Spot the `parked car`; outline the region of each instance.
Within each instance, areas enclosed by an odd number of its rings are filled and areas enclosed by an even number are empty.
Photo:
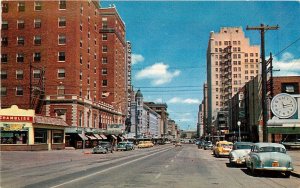
[[[113,148],[110,142],[99,142],[97,146],[94,147],[92,153],[106,153],[110,152],[113,153]]]
[[[224,141],[218,141],[216,144],[216,145],[213,150],[213,154],[217,157],[224,156],[229,156],[230,151],[232,150],[233,144],[232,142]]]
[[[229,161],[230,165],[246,164],[245,163],[245,157],[249,154],[251,150],[251,146],[254,144],[250,142],[237,142],[233,144],[233,147],[229,154]]]
[[[211,141],[205,141],[203,147],[204,150],[208,150],[209,148],[209,150],[213,149],[213,145]]]
[[[182,144],[180,142],[176,142],[175,145],[175,147],[179,147],[177,146],[182,147]]]
[[[117,145],[116,150],[119,151],[125,151],[129,150],[129,144],[128,146],[127,142],[119,142]]]
[[[202,140],[198,143],[198,149],[202,149],[203,148],[206,141]]]
[[[293,167],[291,157],[286,153],[286,149],[282,144],[274,143],[255,143],[251,148],[250,152],[246,158],[246,165],[248,170],[250,170],[253,175],[258,175],[258,172],[267,171],[278,171],[284,173],[284,176],[288,178],[291,174],[291,171],[293,171]]]
[[[127,142],[127,146],[128,150],[134,150],[135,148],[135,146],[133,142]]]

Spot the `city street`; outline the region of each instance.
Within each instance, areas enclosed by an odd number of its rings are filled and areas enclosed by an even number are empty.
[[[254,177],[250,175],[246,169],[237,167],[233,168],[227,166],[228,158],[217,158],[213,157],[210,150],[205,150],[199,149],[193,144],[184,144],[183,147],[177,147],[170,144],[146,149],[137,149],[133,151],[117,152],[105,155],[97,154],[87,154],[89,150],[73,150],[51,151],[27,152],[1,152],[1,187],[73,187],[164,187],[245,187],[299,187],[300,183],[300,179],[296,177],[284,178],[276,174],[266,174],[262,177]]]

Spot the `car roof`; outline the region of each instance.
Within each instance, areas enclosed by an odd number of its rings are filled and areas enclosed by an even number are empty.
[[[254,145],[258,146],[259,147],[265,147],[269,146],[274,147],[280,147],[285,148],[282,144],[276,143],[255,143]]]
[[[251,142],[236,142],[233,144],[238,145],[253,145],[253,143]]]

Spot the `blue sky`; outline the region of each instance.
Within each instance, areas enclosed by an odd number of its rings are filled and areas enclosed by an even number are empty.
[[[206,80],[206,52],[210,30],[211,31],[219,32],[220,27],[228,27],[233,26],[242,27],[251,44],[260,44],[260,35],[258,31],[246,31],[246,26],[258,26],[262,23],[266,25],[279,25],[280,29],[276,31],[266,31],[266,55],[271,52],[275,55],[274,62],[274,68],[281,70],[274,75],[300,75],[300,1],[281,2],[277,1],[272,2],[268,1],[263,2],[255,1],[156,1],[105,1],[101,2],[101,7],[107,7],[111,4],[115,5],[119,13],[126,25],[126,37],[132,44],[132,50],[134,63],[132,73],[133,84],[136,90],[140,88],[146,101],[163,102],[168,103],[168,108],[169,116],[179,124],[181,129],[196,129],[198,108],[203,98],[203,85]]]

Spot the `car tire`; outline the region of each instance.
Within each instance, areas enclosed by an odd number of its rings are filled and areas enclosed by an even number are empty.
[[[257,170],[255,170],[253,164],[251,164],[251,169],[250,167],[251,173],[253,176],[257,176]]]
[[[286,171],[285,173],[284,171],[284,177],[286,178],[290,178],[291,172],[290,171]]]

